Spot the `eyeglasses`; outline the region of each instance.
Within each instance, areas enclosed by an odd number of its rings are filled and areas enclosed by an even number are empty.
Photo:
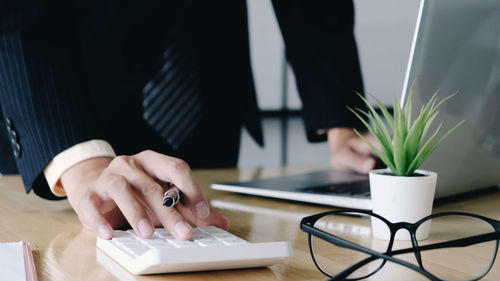
[[[493,265],[497,254],[500,235],[500,221],[474,214],[461,212],[446,212],[433,214],[413,223],[392,223],[378,214],[363,210],[351,209],[347,209],[339,211],[330,211],[302,218],[301,229],[309,234],[309,246],[313,262],[322,273],[334,280],[358,280],[370,277],[381,270],[388,261],[401,265],[414,270],[433,281],[444,280],[451,277],[455,280],[479,280],[489,272]],[[390,239],[385,240],[372,237],[371,224],[380,224],[384,225]],[[429,228],[429,237],[424,240],[416,240],[419,235],[424,228]],[[407,241],[396,240],[395,237],[403,234],[409,235]],[[365,219],[354,219],[353,215]],[[416,259],[416,264],[410,261]]]

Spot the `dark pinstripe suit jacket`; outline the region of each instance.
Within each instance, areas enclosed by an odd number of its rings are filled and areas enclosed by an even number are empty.
[[[146,0],[86,0],[82,1],[50,0],[28,1],[13,0],[0,10],[0,101],[3,117],[9,124],[8,129],[0,131],[1,171],[14,172],[13,158],[26,186],[26,191],[33,189],[42,197],[52,197],[42,172],[47,163],[58,153],[75,144],[91,139],[104,139],[110,142],[119,154],[128,154],[151,148],[167,153],[172,152],[145,123],[141,117],[141,90],[158,68],[161,54],[168,44],[168,35],[178,16],[178,6],[182,1]],[[272,0],[286,46],[287,55],[295,73],[298,87],[303,103],[305,122],[309,140],[320,141],[323,137],[316,134],[316,130],[340,126],[358,127],[359,123],[346,111],[345,106],[363,107],[352,92],[363,90],[353,30],[353,5],[351,0],[324,1]],[[195,48],[199,56],[205,106],[215,127],[224,129],[226,125],[245,125],[258,142],[263,142],[249,59],[246,5],[244,0],[204,1],[194,0],[185,19],[187,30],[193,34]]]

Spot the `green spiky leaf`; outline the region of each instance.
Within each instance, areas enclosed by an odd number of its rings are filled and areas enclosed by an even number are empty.
[[[430,137],[426,139],[426,136],[439,112],[438,109],[444,102],[452,98],[456,93],[451,94],[438,102],[437,97],[439,91],[435,92],[426,104],[422,105],[418,115],[412,120],[412,99],[414,86],[414,82],[404,106],[402,108],[399,101],[395,96],[393,100],[393,115],[391,115],[387,109],[376,97],[372,96],[382,112],[382,116],[379,115],[373,107],[361,94],[357,93],[366,105],[369,111],[358,109],[348,108],[363,124],[372,135],[377,139],[383,149],[379,149],[358,131],[354,130],[371,148],[375,153],[387,166],[392,171],[394,175],[401,176],[407,176],[412,175],[431,153],[456,129],[463,124],[464,120],[456,125],[436,141],[441,125],[438,127]]]

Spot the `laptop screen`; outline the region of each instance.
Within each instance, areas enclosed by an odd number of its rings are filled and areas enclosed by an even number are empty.
[[[457,95],[442,105],[436,125],[443,121],[443,132],[463,120],[467,121],[445,140],[424,164],[422,168],[435,171],[439,174],[437,191],[441,196],[499,184],[500,182],[500,132],[498,125],[500,121],[500,0],[423,0],[412,47],[402,99],[406,99],[413,83],[413,98],[414,108],[418,109],[424,103],[438,90],[440,99],[458,91]]]

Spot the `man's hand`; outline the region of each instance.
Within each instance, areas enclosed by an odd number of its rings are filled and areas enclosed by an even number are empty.
[[[369,145],[365,142],[350,128],[335,128],[328,130],[328,140],[331,151],[331,155],[330,162],[333,168],[335,169],[347,171],[354,171],[360,173],[366,173],[375,168],[376,162],[376,157]],[[378,148],[380,147],[378,142],[372,135],[366,135],[364,136]]]
[[[77,164],[66,171],[61,178],[61,183],[66,191],[69,202],[77,214],[83,226],[93,231],[104,239],[110,239],[112,235],[112,229],[124,226],[128,224],[142,237],[146,238],[152,236],[155,226],[163,226],[178,239],[187,239],[191,237],[192,229],[188,222],[198,225],[215,225],[224,229],[228,229],[228,221],[224,216],[210,209],[199,185],[194,178],[188,165],[183,160],[171,157],[151,151],[144,151],[132,156],[120,156],[113,158],[102,157],[90,159]],[[167,208],[162,205],[164,189],[161,183],[173,183],[182,193],[181,202],[172,208]]]

